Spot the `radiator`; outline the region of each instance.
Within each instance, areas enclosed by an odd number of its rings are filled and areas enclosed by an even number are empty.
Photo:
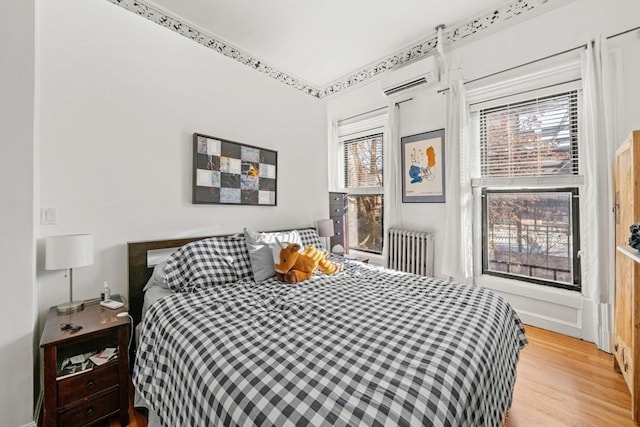
[[[433,248],[433,235],[429,232],[398,229],[390,228],[387,242],[389,246],[387,264],[389,268],[401,271],[413,273],[426,276],[433,276],[434,261]]]

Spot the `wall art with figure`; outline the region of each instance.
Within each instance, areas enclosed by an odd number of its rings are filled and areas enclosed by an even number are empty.
[[[401,138],[402,186],[402,203],[417,203],[431,202],[445,203],[445,158],[444,129],[434,131],[426,132]]]

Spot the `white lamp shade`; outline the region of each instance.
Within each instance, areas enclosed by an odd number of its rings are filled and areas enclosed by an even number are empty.
[[[74,268],[93,264],[93,235],[89,234],[77,234],[71,235],[52,236],[45,239],[45,269],[50,270],[56,270]]]
[[[334,236],[334,224],[332,219],[325,219],[318,221],[317,225],[318,231],[318,235],[321,237],[329,237]]]

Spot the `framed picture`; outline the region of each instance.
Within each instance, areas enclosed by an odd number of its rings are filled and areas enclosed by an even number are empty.
[[[445,129],[441,129],[401,138],[402,186],[402,203],[423,203],[430,202],[445,203]]]
[[[192,204],[221,204],[244,205],[277,206],[277,151],[257,147],[202,134],[194,133],[193,138],[193,185]]]

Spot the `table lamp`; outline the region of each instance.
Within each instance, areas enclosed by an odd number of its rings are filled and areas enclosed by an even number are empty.
[[[93,264],[93,235],[89,234],[77,234],[73,235],[50,236],[45,239],[45,270],[69,270],[69,302],[57,305],[57,313],[68,313],[83,310],[84,306],[84,301],[73,301],[73,268],[78,267],[85,266]]]
[[[317,222],[317,227],[319,237],[324,237],[329,238],[335,235],[333,219],[323,219]],[[330,246],[329,239],[327,239],[327,244],[326,246],[327,250],[330,250]]]

